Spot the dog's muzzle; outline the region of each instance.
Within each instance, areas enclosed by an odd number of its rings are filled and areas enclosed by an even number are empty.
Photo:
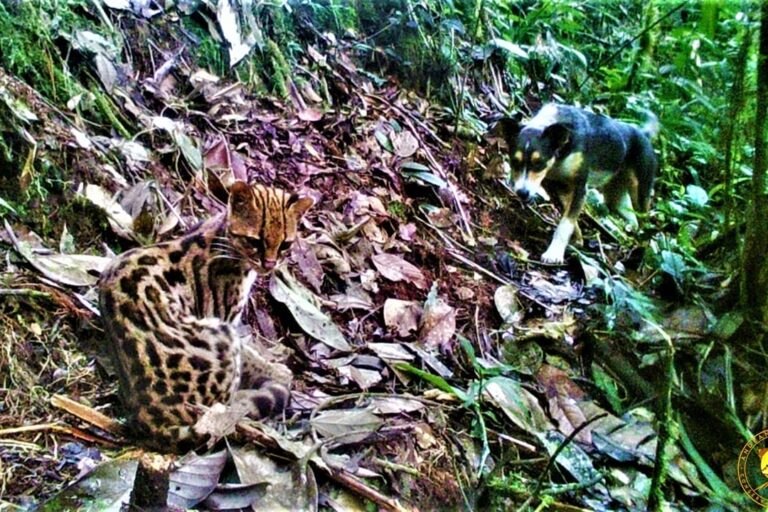
[[[529,203],[533,202],[535,195],[531,193],[529,189],[525,188],[521,188],[521,189],[516,190],[516,193],[521,200],[527,203]]]

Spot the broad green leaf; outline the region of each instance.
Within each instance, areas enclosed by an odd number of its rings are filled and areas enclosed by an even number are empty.
[[[662,262],[661,265],[661,270],[667,273],[680,283],[682,283],[684,279],[684,275],[686,271],[686,265],[682,256],[678,253],[664,249],[661,253]]]
[[[121,512],[124,504],[129,502],[138,466],[138,461],[134,459],[116,459],[101,464],[85,477],[63,490],[39,509],[44,512],[67,512],[71,511],[86,512]]]
[[[688,202],[698,207],[702,207],[706,205],[709,200],[708,194],[703,188],[696,185],[688,185],[686,188],[686,192],[685,197]]]

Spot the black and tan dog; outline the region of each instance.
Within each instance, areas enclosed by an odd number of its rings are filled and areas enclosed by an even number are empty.
[[[584,203],[588,186],[602,189],[608,208],[625,218],[633,227],[637,227],[637,219],[632,209],[647,212],[652,197],[654,180],[658,163],[650,141],[658,130],[657,118],[649,113],[645,126],[639,127],[570,106],[547,104],[525,125],[514,119],[501,119],[499,127],[510,149],[514,192],[523,200],[529,202],[540,196],[548,198],[545,189],[558,197],[564,212],[548,248],[540,259],[548,263],[560,263],[564,261],[565,250],[572,236],[580,241],[581,235],[577,222]]]

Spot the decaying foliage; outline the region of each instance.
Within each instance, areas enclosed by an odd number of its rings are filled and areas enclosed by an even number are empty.
[[[675,78],[654,83],[652,69],[673,44],[662,40],[658,23],[685,23],[682,12],[701,17],[701,29],[714,41],[710,8],[615,6],[481,2],[472,10],[450,2],[291,2],[274,6],[246,1],[181,2],[169,11],[153,2],[56,2],[0,4],[0,166],[0,273],[0,505],[22,508],[47,501],[50,510],[164,503],[179,508],[278,510],[363,509],[366,501],[383,510],[522,509],[548,503],[602,510],[645,509],[650,490],[685,509],[712,502],[732,510],[743,504],[729,467],[750,429],[764,416],[764,387],[747,368],[743,383],[733,384],[734,354],[726,343],[744,326],[742,315],[719,306],[732,296],[723,241],[738,237],[739,225],[731,225],[744,183],[744,154],[732,149],[746,117],[736,104],[729,129],[728,190],[716,187],[715,143],[701,119],[727,103],[706,80],[701,40],[684,52],[704,70],[692,79],[691,61],[679,58]],[[173,461],[137,450],[122,434],[115,381],[105,358],[94,283],[113,253],[178,235],[216,211],[234,179],[270,184],[311,195],[316,201],[284,265],[257,286],[246,318],[263,344],[283,346],[297,381],[285,420],[258,425],[233,416],[223,405],[204,412],[202,428],[228,441],[214,452]],[[633,113],[651,107],[662,118],[664,167],[654,209],[641,233],[627,233],[615,219],[585,218],[587,241],[561,269],[531,260],[544,248],[558,214],[553,206],[524,207],[504,186],[503,150],[488,128],[504,110],[529,112],[542,99],[594,102],[590,81],[600,84],[603,106]],[[720,29],[748,40],[753,26],[749,13]],[[572,43],[585,25],[594,31],[582,52]],[[624,68],[612,68],[616,46],[632,56]],[[739,50],[738,42],[728,47],[724,67]],[[631,19],[637,34],[616,27]],[[717,217],[724,238],[707,222]]]

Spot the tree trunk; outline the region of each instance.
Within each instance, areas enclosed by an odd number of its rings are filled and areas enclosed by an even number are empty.
[[[766,110],[768,103],[768,1],[762,1],[757,80],[757,100],[755,120],[755,150],[751,197],[746,223],[747,228],[743,253],[741,281],[741,300],[750,320],[768,324],[768,266],[765,259],[768,254],[768,194],[766,194],[766,150],[765,146]]]

